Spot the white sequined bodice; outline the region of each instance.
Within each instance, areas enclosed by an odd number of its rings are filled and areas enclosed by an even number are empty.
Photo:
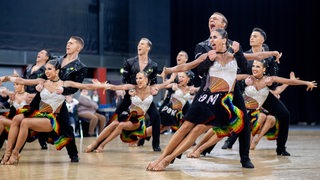
[[[210,67],[209,72],[210,77],[217,77],[225,80],[229,85],[229,91],[231,91],[231,87],[232,89],[234,83],[236,79],[237,69],[238,68],[237,63],[235,59],[233,59],[233,60],[229,62],[223,66],[217,61],[214,61],[213,65]]]
[[[176,99],[182,103],[182,105],[183,107],[190,98],[190,94],[188,91],[185,95],[184,93],[181,89],[177,89],[172,95],[172,97]]]
[[[262,88],[263,89],[258,90],[252,85],[246,87],[244,92],[246,96],[248,96],[254,99],[258,102],[259,106],[258,108],[260,108],[262,106],[266,99],[269,93],[269,89],[268,87]]]
[[[40,92],[41,101],[42,101],[47,104],[50,105],[54,113],[60,105],[65,101],[65,96],[60,94],[56,94],[55,92],[51,93],[50,91],[45,88]]]
[[[12,105],[16,108],[14,109],[19,109],[23,107],[25,105],[27,105],[26,101],[21,101],[23,102],[18,103],[14,101],[13,100],[13,104]]]
[[[133,105],[134,103],[134,105],[139,107],[144,111],[144,115],[146,113],[150,106],[150,105],[153,101],[153,97],[154,96],[150,95],[148,97],[143,100],[139,99],[141,98],[137,96],[131,96],[131,101]]]

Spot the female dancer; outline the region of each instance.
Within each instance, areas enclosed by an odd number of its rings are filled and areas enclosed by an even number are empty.
[[[170,129],[171,128],[175,131],[180,127],[182,123],[183,113],[182,111],[185,105],[192,96],[190,93],[191,88],[188,84],[190,80],[191,71],[186,71],[188,72],[181,72],[177,73],[178,82],[176,83],[171,83],[165,87],[171,92],[167,93],[170,94],[169,101],[165,100],[166,103],[161,106],[159,110],[161,118],[160,132],[162,133],[163,132]],[[147,128],[147,135],[152,134],[152,128],[151,126]]]
[[[150,87],[148,79],[148,75],[145,71],[140,71],[136,76],[137,85],[129,84],[118,85],[106,84],[106,89],[115,90],[129,90],[131,97],[131,104],[129,107],[130,113],[127,119],[121,122],[119,122],[118,118],[116,113],[110,120],[110,125],[106,126],[96,139],[96,140],[86,147],[85,152],[88,153],[94,151],[99,153],[103,152],[105,145],[111,141],[119,135],[122,141],[127,143],[131,143],[136,141],[140,138],[144,138],[151,135],[146,133],[145,118],[145,114],[153,100],[153,94],[156,92],[153,92],[153,88]],[[157,89],[161,89],[165,88],[168,84],[164,83],[162,84],[157,84],[155,88]]]
[[[4,113],[1,115],[0,116],[0,134],[4,137],[7,137],[8,132],[10,128],[12,121],[11,119],[17,114],[24,112],[27,109],[28,103],[27,104],[29,94],[25,91],[25,89],[24,85],[19,84],[15,83],[14,86],[14,92],[13,92],[6,90],[4,93],[11,97],[10,100],[10,105],[11,103],[10,109],[9,111]],[[0,147],[1,148],[3,144],[1,142]],[[3,133],[7,134],[4,136],[2,133]]]
[[[269,86],[270,86],[274,83],[278,83],[292,85],[307,85],[307,91],[317,87],[317,83],[314,81],[305,81],[294,78],[290,79],[280,77],[276,76],[267,76],[263,74],[266,70],[266,64],[264,60],[259,61],[255,60],[252,67],[252,75],[237,75],[238,80],[246,79],[246,83],[247,85],[244,92],[245,96],[246,107],[249,111],[249,113],[252,118],[256,118],[262,107],[270,92]],[[202,143],[198,143],[196,147],[189,153],[187,157],[197,158],[207,148],[215,144],[223,138],[212,131],[212,136],[205,137],[203,138],[207,140],[201,140]],[[258,133],[254,129],[253,134]],[[259,124],[255,124],[256,127],[260,126]]]
[[[13,164],[18,162],[19,154],[20,149],[22,148],[29,134],[28,130],[30,129],[39,132],[50,132],[52,138],[53,136],[55,147],[59,150],[65,146],[69,142],[69,138],[65,136],[61,126],[59,128],[59,122],[56,118],[56,113],[58,113],[61,105],[64,102],[65,98],[64,96],[56,93],[56,89],[59,87],[62,87],[63,83],[59,78],[58,74],[59,70],[59,63],[55,60],[50,60],[45,66],[45,73],[48,79],[49,80],[39,79],[27,79],[12,77],[6,77],[2,78],[2,82],[9,80],[12,82],[22,84],[28,85],[32,85],[43,84],[43,88],[40,93],[41,98],[41,102],[36,106],[30,106],[30,109],[26,112],[22,114],[16,115],[13,119],[10,129],[9,133],[7,146],[5,152],[4,157],[1,162],[1,164]]]
[[[188,112],[184,118],[184,122],[180,128],[175,133],[170,140],[161,156],[156,160],[148,164],[147,170],[156,171],[162,171],[178,156],[190,148],[197,138],[204,132],[213,127],[220,136],[225,136],[229,134],[229,130],[233,130],[235,132],[240,132],[243,127],[243,113],[236,107],[232,104],[233,94],[233,89],[236,78],[237,68],[237,62],[233,54],[227,51],[227,32],[223,29],[215,29],[211,34],[210,44],[212,45],[213,50],[208,52],[209,59],[213,62],[210,67],[206,85],[199,92],[201,93],[193,102]],[[193,68],[206,59],[206,54],[203,54],[197,59],[189,63],[171,68],[165,68],[164,73],[189,70],[189,68]],[[233,42],[233,48],[235,53],[239,53],[239,43]]]
[[[10,81],[15,83],[29,85],[31,86],[39,84],[44,85],[40,92],[36,95],[29,108],[26,112],[17,115],[13,117],[8,137],[8,141],[4,156],[0,164],[7,164],[9,165],[17,163],[20,156],[19,153],[30,133],[28,129],[32,130],[32,137],[38,132],[45,132],[49,133],[48,142],[54,144],[57,150],[60,150],[69,143],[73,139],[69,135],[74,133],[67,130],[72,130],[60,124],[69,124],[69,119],[57,118],[59,114],[61,106],[65,100],[65,96],[61,94],[63,91],[63,81],[59,79],[60,63],[56,60],[49,60],[45,66],[45,73],[47,77],[47,81],[41,78],[35,79],[26,79],[15,77],[11,77],[5,76],[0,78],[1,82]],[[88,89],[101,88],[105,88],[105,86],[98,84],[89,84],[83,87]]]

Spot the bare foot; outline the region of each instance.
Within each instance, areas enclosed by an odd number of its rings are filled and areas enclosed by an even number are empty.
[[[85,153],[89,153],[94,151],[95,147],[95,146],[91,144],[87,146],[84,151]]]
[[[164,171],[166,167],[170,164],[171,161],[169,161],[165,159],[162,160],[153,167],[155,168],[152,168],[152,171]]]
[[[200,157],[200,153],[197,149],[196,151],[192,152],[187,155],[188,158],[199,158]]]
[[[129,143],[129,147],[136,147],[137,145],[137,141],[133,141],[135,142],[131,142]]]
[[[258,141],[257,140],[253,140],[251,143],[250,148],[250,150],[254,150],[256,146],[258,143]]]
[[[104,148],[103,148],[99,146],[99,147],[95,149],[95,152],[98,153],[102,153],[104,150]]]
[[[186,156],[188,158],[192,158],[192,153],[193,155],[194,151],[189,152]]]
[[[20,156],[18,151],[14,150],[13,150],[11,154],[10,159],[4,164],[9,165],[11,165],[18,164]]]
[[[161,160],[162,159],[159,159],[155,160],[151,162],[149,162],[149,164],[147,166],[146,170],[148,171],[152,171],[152,170]]]
[[[11,151],[9,152],[6,151],[2,158],[1,163],[3,165],[8,161],[11,155]]]

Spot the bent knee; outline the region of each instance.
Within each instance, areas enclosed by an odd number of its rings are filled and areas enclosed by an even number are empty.
[[[24,120],[24,115],[22,114],[21,114],[14,116],[14,118],[12,120],[12,125],[14,126],[15,125],[19,125],[21,122],[23,118]]]
[[[29,121],[25,119],[23,119],[22,121],[21,119],[20,127],[29,127]]]

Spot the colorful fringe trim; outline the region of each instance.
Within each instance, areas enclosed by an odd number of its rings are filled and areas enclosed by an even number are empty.
[[[56,134],[52,137],[48,139],[48,142],[55,145],[56,149],[59,150],[60,150],[68,144],[72,139],[73,138],[65,137],[64,135],[60,135],[60,126],[57,121],[56,116],[52,113],[47,113],[38,111],[34,111],[29,117],[42,118],[47,118],[49,119],[52,126],[53,130],[55,133]],[[37,133],[36,131],[35,133]]]
[[[134,123],[139,123],[140,125],[138,129],[130,131],[124,130],[123,130],[121,135],[120,136],[121,140],[126,143],[130,143],[134,142],[138,140],[138,138],[145,138],[146,136],[146,129],[145,120],[145,116],[138,116],[134,113],[130,113],[128,120],[132,121]]]
[[[242,111],[237,107],[233,105],[232,100],[233,100],[233,96],[230,92],[229,94],[226,94],[226,96],[222,98],[221,102],[222,104],[221,105],[228,111],[229,117],[229,125],[224,127],[214,127],[212,128],[215,132],[219,138],[226,137],[224,136],[229,136],[232,131],[236,133],[237,133],[241,132],[244,126],[244,115]]]
[[[183,122],[183,115],[182,110],[179,110],[176,114],[176,125],[171,126],[171,129],[175,131],[177,131],[179,129]]]
[[[267,140],[273,140],[277,139],[279,132],[279,123],[278,118],[276,118],[276,122],[274,127],[269,130],[265,135]]]
[[[28,111],[30,107],[27,105],[26,104],[23,108],[17,109],[14,115],[12,116],[23,113]],[[11,115],[10,112],[11,111],[7,112],[6,112],[1,115],[6,116],[4,117],[9,118],[9,115]],[[5,126],[4,130],[7,134],[8,132],[9,134],[10,126]],[[30,133],[30,130],[29,131]]]
[[[53,144],[54,144],[57,150],[60,150],[64,147],[70,142],[71,142],[72,138],[65,137],[63,134],[62,136],[58,136],[58,138],[54,140]]]
[[[251,125],[251,132],[252,136],[254,136],[260,132],[261,126],[258,122],[258,118],[260,113],[260,110],[255,110],[250,113],[251,121],[250,119]]]
[[[30,117],[41,118],[47,118],[49,119],[53,129],[57,134],[60,134],[60,127],[58,123],[57,122],[55,115],[52,113],[47,113],[38,111],[34,111],[33,114],[30,115]]]
[[[27,105],[23,106],[25,107],[20,108],[15,111],[15,115],[14,113],[13,116],[19,114],[23,113],[28,111],[30,107]],[[2,115],[8,118],[9,118],[9,114],[10,116],[11,114],[10,115],[11,111],[7,111],[9,112],[4,112]]]
[[[107,125],[111,124],[113,121],[118,120],[118,114],[116,113],[114,113],[109,120]]]

